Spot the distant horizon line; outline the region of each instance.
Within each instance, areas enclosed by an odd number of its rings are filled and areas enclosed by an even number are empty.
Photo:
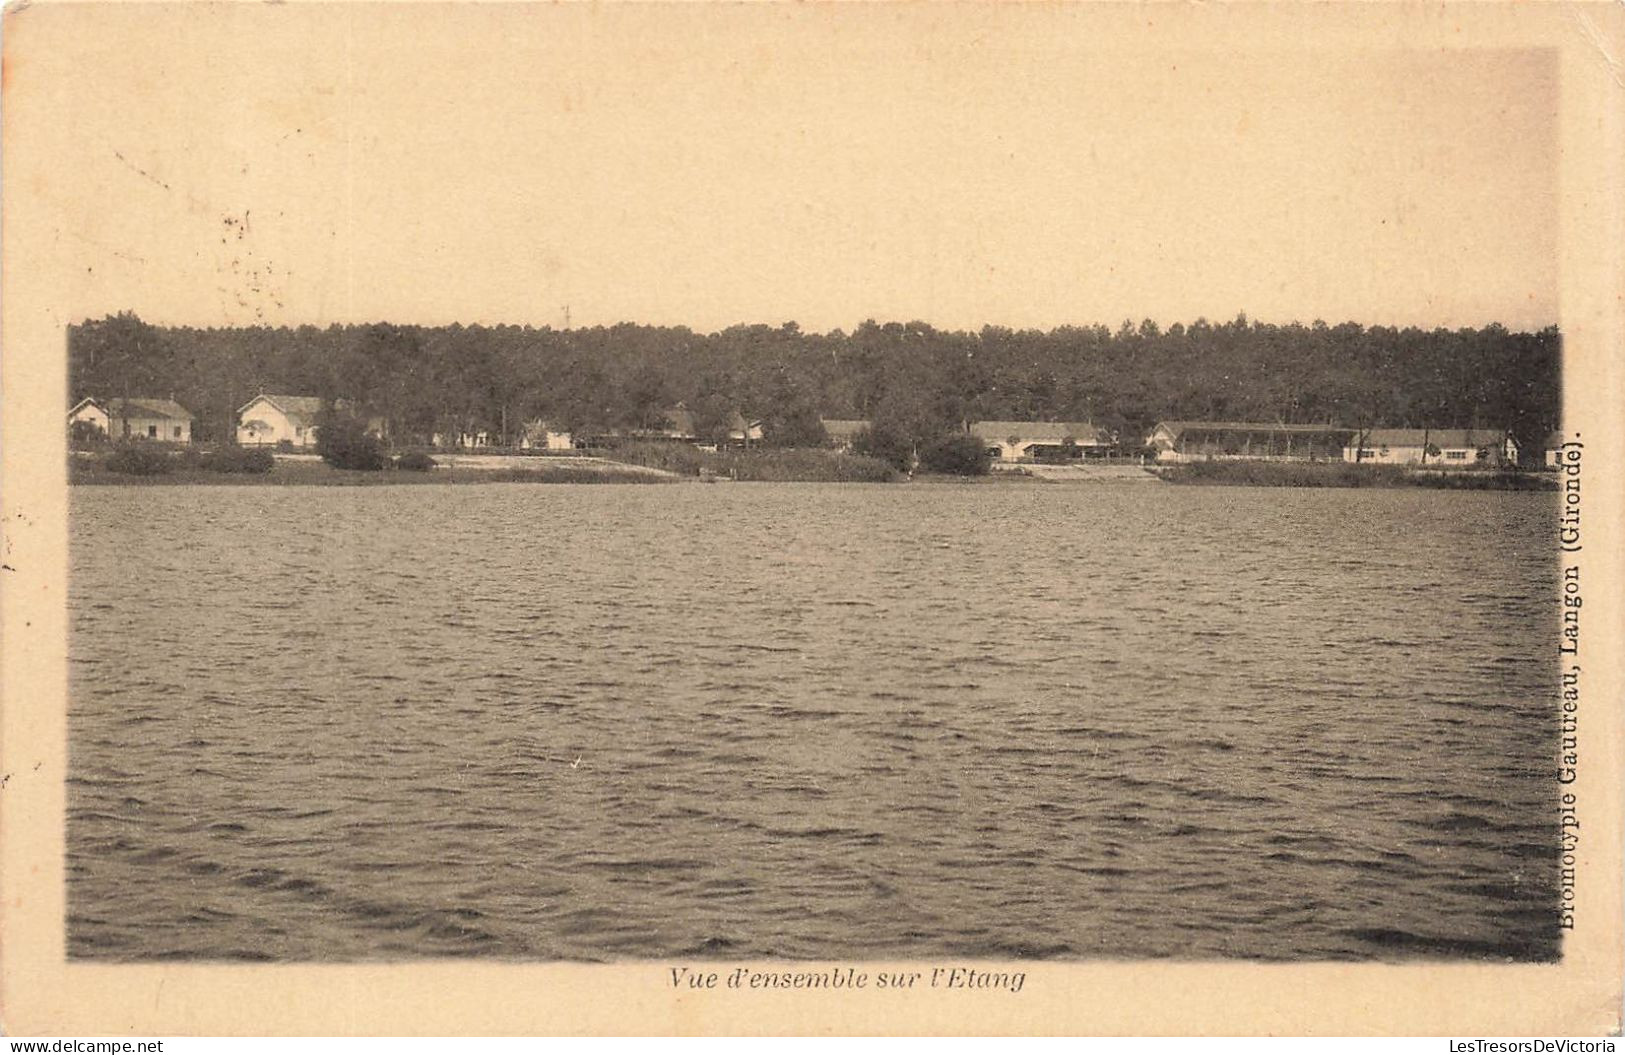
[[[627,326],[655,329],[685,330],[700,336],[714,336],[738,329],[784,330],[794,326],[795,332],[815,336],[851,335],[866,325],[910,327],[921,326],[938,333],[976,335],[988,330],[1004,330],[1013,333],[1039,332],[1047,334],[1062,330],[1105,330],[1113,336],[1127,328],[1137,332],[1149,322],[1163,335],[1177,327],[1186,332],[1201,325],[1213,330],[1243,321],[1250,327],[1271,327],[1279,329],[1330,330],[1352,325],[1364,330],[1416,331],[1430,333],[1500,328],[1509,333],[1531,334],[1562,330],[1558,321],[1530,327],[1511,326],[1497,319],[1474,324],[1369,323],[1350,318],[1334,322],[1318,316],[1307,322],[1298,317],[1286,322],[1257,318],[1244,311],[1224,320],[1201,315],[1189,320],[1178,319],[1168,323],[1148,316],[1136,320],[1127,317],[1115,324],[1098,321],[1056,323],[1048,326],[1012,324],[986,321],[975,327],[944,326],[918,318],[868,316],[851,327],[837,326],[822,330],[806,327],[797,320],[736,322],[714,329],[701,329],[686,323],[636,321],[628,318],[614,322],[564,326],[549,322],[476,321],[406,322],[380,318],[356,321],[203,323],[154,321],[129,308],[68,323],[69,328],[117,319],[127,315],[144,324],[163,328],[219,331],[260,329],[287,330],[382,326],[429,329],[458,327],[494,329],[511,328],[560,333],[589,332]]]

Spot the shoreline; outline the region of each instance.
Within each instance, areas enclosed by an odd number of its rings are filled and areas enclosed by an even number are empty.
[[[1160,467],[1153,470],[1160,481],[1177,486],[1253,486],[1257,487],[1417,489],[1485,491],[1555,491],[1558,487],[1556,473],[1512,468],[1433,469],[1401,465],[1359,464],[1343,462],[1271,462],[1239,460],[1194,462]]]
[[[735,461],[735,476],[715,471],[697,474],[605,457],[531,458],[454,454],[433,469],[417,471],[399,469],[355,470],[337,469],[312,456],[278,456],[269,472],[227,472],[179,464],[168,472],[146,475],[113,472],[97,457],[78,455],[69,459],[69,486],[455,486],[492,483],[553,484],[876,483],[924,483],[984,486],[1087,485],[1147,485],[1243,487],[1413,489],[1492,491],[1554,491],[1559,486],[1555,474],[1536,470],[1480,469],[1421,469],[1409,466],[1247,461],[1215,461],[1162,466],[1026,464],[995,468],[982,475],[923,474],[855,477],[842,473],[839,458],[826,455],[802,461]]]

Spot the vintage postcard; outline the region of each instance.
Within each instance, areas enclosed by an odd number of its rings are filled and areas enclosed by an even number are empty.
[[[1625,403],[1625,10],[1617,4],[32,3],[5,9],[3,95],[3,763],[0,767],[0,1017],[11,1035],[979,1033],[1604,1035],[1618,1032],[1621,994],[1621,413]]]

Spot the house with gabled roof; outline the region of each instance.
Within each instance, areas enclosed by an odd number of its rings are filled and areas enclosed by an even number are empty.
[[[1074,422],[999,421],[975,421],[969,425],[969,432],[981,440],[990,457],[1005,462],[1052,458],[1083,457],[1106,450],[1110,445],[1110,438],[1093,423]]]
[[[172,399],[133,397],[102,400],[84,398],[69,411],[70,426],[74,423],[85,422],[100,430],[113,440],[135,439],[179,443],[191,443],[193,415],[185,408]]]
[[[87,397],[75,404],[68,413],[70,428],[75,424],[85,424],[99,431],[106,436],[112,436],[111,417],[106,406],[101,402],[93,398]]]
[[[261,393],[238,410],[237,443],[243,446],[277,445],[285,442],[295,447],[314,447],[316,442],[317,421],[325,402],[319,397]]]

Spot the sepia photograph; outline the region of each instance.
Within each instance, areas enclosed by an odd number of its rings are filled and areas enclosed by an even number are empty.
[[[603,968],[653,1002],[709,990],[927,999],[1064,1000],[1066,971],[1186,965],[1577,970],[1575,929],[1619,927],[1604,877],[1587,892],[1580,859],[1614,869],[1617,720],[1606,704],[1619,609],[1611,581],[1620,396],[1604,315],[1580,312],[1570,167],[1578,79],[1555,18],[1392,4],[1386,22],[1337,6],[1167,13],[1149,5],[41,4],[6,10],[8,520],[59,519],[58,577],[32,595],[61,651],[25,707],[60,753],[10,757],[54,822],[55,956],[64,968]],[[5,718],[22,722],[21,666],[10,666]],[[1618,160],[1583,177],[1617,190]]]

